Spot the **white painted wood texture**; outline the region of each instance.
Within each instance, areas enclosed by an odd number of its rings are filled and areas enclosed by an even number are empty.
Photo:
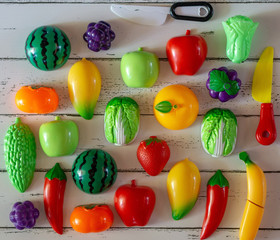
[[[246,150],[254,161],[260,165],[265,172],[268,186],[267,202],[263,219],[257,239],[279,239],[280,229],[280,192],[278,187],[280,178],[279,137],[273,145],[265,147],[258,144],[254,136],[258,121],[260,104],[252,100],[251,93],[252,77],[257,59],[264,48],[269,45],[275,47],[275,57],[272,100],[274,104],[275,117],[278,133],[280,132],[280,104],[278,100],[280,92],[280,68],[279,64],[280,47],[279,43],[280,33],[276,27],[279,20],[280,3],[276,1],[236,1],[226,0],[212,3],[215,11],[213,19],[206,23],[198,23],[178,21],[169,17],[164,25],[157,27],[151,27],[132,24],[117,17],[110,12],[110,2],[121,2],[117,0],[91,1],[62,0],[38,1],[29,0],[23,1],[0,0],[0,138],[3,139],[8,126],[12,124],[16,116],[21,116],[22,121],[30,126],[35,135],[37,144],[37,159],[35,176],[30,188],[23,194],[18,193],[10,184],[3,159],[3,141],[0,141],[0,153],[2,157],[0,163],[0,239],[55,239],[108,239],[112,240],[129,239],[199,239],[205,209],[206,195],[206,184],[211,175],[218,169],[222,169],[230,183],[229,201],[224,218],[218,230],[208,239],[238,239],[238,230],[246,200],[247,191],[245,166],[238,158],[238,152]],[[165,86],[177,83],[183,84],[191,88],[198,97],[200,105],[199,117],[190,128],[178,131],[170,131],[158,124],[153,115],[152,108],[153,99],[158,91]],[[24,48],[25,39],[32,30],[40,25],[56,25],[66,32],[70,39],[72,47],[70,59],[63,68],[50,72],[44,72],[36,69],[25,59]],[[119,172],[116,183],[105,193],[92,196],[81,192],[74,184],[71,178],[71,167],[76,155],[89,148],[100,148],[109,152],[116,160]],[[168,172],[176,162],[187,157],[195,163],[201,171],[202,181],[200,196],[193,210],[180,221],[172,220],[165,184]],[[99,68],[102,76],[102,89],[93,120],[87,121],[78,116],[69,100],[67,86],[67,75],[71,66],[82,57],[90,58]],[[217,159],[211,157],[203,151],[200,140],[200,127],[204,114],[213,107],[225,107],[231,109],[238,117],[238,139],[235,151],[230,157]],[[132,97],[139,103],[141,115],[141,128],[136,140],[130,146],[116,147],[106,142],[103,130],[103,114],[107,103],[113,96],[125,95]],[[151,186],[155,191],[157,199],[156,207],[148,225],[140,228],[126,228],[113,208],[114,193],[120,185],[128,183],[135,178],[139,184]],[[183,35],[186,29],[191,29],[195,33],[203,35],[207,41],[209,52],[207,60],[195,76],[175,76],[170,69],[165,53],[165,45],[168,39],[174,36]],[[38,131],[41,124],[53,119],[55,115],[62,115],[62,118],[74,120],[78,125],[80,132],[79,146],[73,156],[50,158],[43,153],[38,140]],[[134,51],[140,46],[149,51],[155,52],[160,58],[160,76],[154,87],[147,89],[135,89],[127,88],[122,81],[119,69],[121,56],[128,51]],[[64,236],[57,235],[48,224],[43,208],[43,185],[45,172],[52,167],[55,162],[60,162],[68,177],[64,209]],[[227,59],[225,53],[226,41],[221,22],[236,14],[243,14],[260,23],[253,40],[250,58],[242,64],[234,64]],[[78,234],[70,228],[69,217],[73,208],[83,203],[105,203],[110,205],[114,211],[115,221],[111,230],[98,234]],[[40,115],[24,114],[17,109],[14,103],[15,92],[23,85],[41,85],[54,87],[59,94],[60,102],[58,110],[51,115]],[[139,142],[151,135],[156,135],[166,140],[171,147],[171,158],[161,174],[155,177],[148,176],[141,167],[136,157],[136,152]],[[243,84],[239,96],[234,100],[222,104],[218,101],[211,99],[205,86],[208,72],[211,68],[225,66],[236,70]],[[89,51],[81,38],[88,22],[103,20],[110,22],[117,35],[111,49],[107,52],[95,53]],[[18,201],[32,200],[42,213],[34,229],[17,231],[7,218],[13,203]],[[148,1],[153,5],[170,5],[172,1]],[[137,3],[148,3],[142,0]]]

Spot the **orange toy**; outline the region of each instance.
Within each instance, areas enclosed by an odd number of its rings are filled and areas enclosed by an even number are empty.
[[[24,86],[16,93],[15,100],[16,105],[22,112],[33,113],[44,114],[52,112],[56,110],[58,106],[59,101],[58,96],[55,90],[55,89],[47,87],[38,87]]]
[[[178,85],[171,85],[166,87],[159,91],[154,101],[154,113],[156,118],[160,124],[166,128],[173,130],[178,130],[183,129],[188,127],[196,120],[199,110],[199,104],[196,96],[190,89],[185,86],[177,84]]]
[[[70,222],[73,229],[78,232],[85,233],[96,232],[100,232],[104,231],[108,229],[112,226],[114,218],[113,214],[109,207],[106,205],[97,205],[92,204],[88,205],[80,206],[75,207],[70,217]]]

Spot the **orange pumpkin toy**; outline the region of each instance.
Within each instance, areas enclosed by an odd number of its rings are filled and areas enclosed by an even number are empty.
[[[16,93],[15,100],[16,105],[21,111],[25,112],[30,113],[44,114],[52,112],[56,110],[58,106],[59,101],[58,96],[55,90],[55,89],[47,87],[38,87],[24,86]]]

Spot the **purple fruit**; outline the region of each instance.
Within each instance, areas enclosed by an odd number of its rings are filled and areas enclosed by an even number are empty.
[[[218,99],[222,102],[225,102],[236,97],[237,96],[241,86],[241,81],[237,76],[237,72],[234,70],[230,69],[230,70],[225,67],[221,67],[217,69],[213,68],[208,74],[208,78],[206,84],[206,86],[209,91],[210,96],[213,98]]]
[[[111,28],[110,24],[104,21],[100,21],[96,23],[92,23],[88,24],[87,31],[84,33],[83,38],[88,44],[88,48],[93,51],[97,52],[101,50],[107,50],[111,47],[111,43],[115,38],[115,34],[111,29]]]
[[[33,203],[29,201],[24,201],[26,202],[18,202],[14,204],[9,216],[10,220],[18,230],[22,230],[25,228],[32,228],[35,226],[36,220],[39,216],[39,211],[36,207],[35,209]]]

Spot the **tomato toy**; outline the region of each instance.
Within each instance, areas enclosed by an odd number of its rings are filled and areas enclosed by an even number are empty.
[[[175,37],[169,40],[166,46],[166,51],[169,63],[173,71],[176,75],[193,75],[199,70],[206,58],[207,54],[207,44],[204,38],[198,35],[190,35],[190,30],[187,30],[185,36]]]
[[[15,99],[16,106],[22,111],[24,112],[31,113],[44,114],[52,112],[56,110],[58,106],[59,100],[58,96],[55,90],[55,89],[48,87],[38,87],[24,86],[20,88],[16,94]]]
[[[158,139],[156,136],[152,136],[148,139],[143,141],[142,140],[137,150],[137,157],[140,163],[144,169],[149,175],[154,176],[158,175],[162,170],[166,164],[170,157],[170,150],[166,142],[163,140]]]
[[[74,208],[70,217],[70,221],[72,228],[76,231],[81,233],[100,232],[104,231],[108,229],[112,226],[114,219],[113,213],[110,208],[106,205],[98,205],[90,204],[88,205],[78,206]]]

